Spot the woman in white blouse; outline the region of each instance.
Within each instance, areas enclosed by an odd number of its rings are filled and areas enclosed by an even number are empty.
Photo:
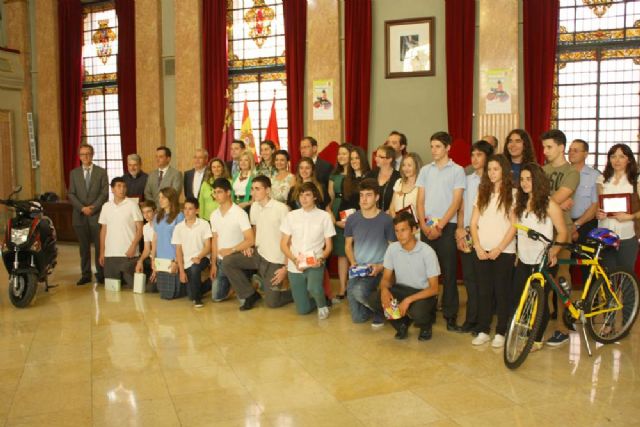
[[[416,186],[416,181],[418,173],[422,167],[423,163],[420,157],[417,153],[408,153],[403,158],[400,169],[401,178],[396,181],[393,188],[394,192],[389,212],[392,217],[395,217],[396,213],[404,208],[411,207],[414,214],[417,214],[416,206],[416,202],[418,190]]]
[[[608,151],[608,160],[603,175],[597,178],[597,186],[599,194],[629,194],[638,193],[638,167],[634,154],[627,144],[616,144]],[[620,246],[618,250],[608,249],[603,252],[603,263],[607,268],[623,267],[633,270],[638,252],[638,242],[634,230],[634,220],[640,219],[640,210],[631,213],[621,212],[608,215],[602,211],[597,212],[598,226],[610,229],[620,236]]]
[[[512,224],[516,221],[513,213],[514,199],[514,192],[508,159],[502,155],[493,155],[488,159],[486,173],[482,176],[472,215],[470,229],[477,259],[476,264],[479,286],[477,335],[472,341],[472,345],[481,345],[490,341],[490,331],[492,316],[492,307],[495,294],[497,321],[492,347],[499,348],[503,346],[508,317],[508,292],[511,282],[515,256],[515,229]]]

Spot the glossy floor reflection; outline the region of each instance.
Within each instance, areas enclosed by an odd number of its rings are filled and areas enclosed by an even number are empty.
[[[417,329],[411,329],[409,341],[397,342],[389,325],[379,330],[351,323],[346,302],[332,309],[330,319],[320,322],[315,315],[298,317],[292,307],[273,310],[262,307],[240,313],[237,302],[207,303],[204,309],[194,310],[187,300],[161,301],[157,294],[136,295],[127,290],[117,294],[74,285],[79,275],[76,246],[60,246],[60,262],[54,280],[60,286],[46,294],[40,291],[33,307],[18,311],[6,301],[6,271],[0,274],[0,426],[271,426],[413,426],[624,425],[640,425],[640,325],[620,344],[598,347],[593,357],[588,357],[578,334],[572,334],[570,343],[557,349],[546,348],[530,356],[521,369],[513,373],[503,366],[501,352],[487,346],[471,347],[471,336],[446,332],[439,318],[430,343],[417,342]]]

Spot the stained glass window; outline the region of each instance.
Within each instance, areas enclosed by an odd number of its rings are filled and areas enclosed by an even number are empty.
[[[603,170],[606,163],[606,155],[611,146],[617,143],[627,143],[636,154],[639,150],[640,130],[640,1],[613,0],[608,2],[600,2],[593,0],[561,0],[558,45],[556,63],[556,79],[554,87],[553,116],[553,126],[563,130],[570,141],[577,138],[583,139],[590,144],[590,154],[586,163]]]
[[[117,69],[118,37],[117,19],[114,2],[101,2],[93,4],[84,4],[84,10],[83,65],[84,69],[82,137],[84,142],[91,144],[95,149],[94,163],[106,169],[110,178],[123,175],[123,162],[121,149],[118,104]]]
[[[287,98],[286,89],[284,23],[282,0],[228,0],[228,20],[231,24],[228,29],[229,41],[229,75],[232,99],[231,99],[236,137],[240,135],[243,113],[243,103],[247,100],[255,141],[264,141],[272,104],[275,97],[279,139],[281,148],[287,149]]]

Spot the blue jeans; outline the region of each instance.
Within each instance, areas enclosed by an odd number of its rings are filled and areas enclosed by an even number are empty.
[[[230,289],[230,284],[229,280],[223,271],[222,264],[222,259],[218,258],[216,261],[217,274],[212,283],[212,299],[215,301],[220,301],[226,299],[229,293]]]
[[[347,297],[350,309],[352,320],[355,323],[362,323],[367,321],[374,313],[373,309],[369,306],[369,301],[370,295],[376,291],[381,279],[381,274],[376,276],[358,277],[349,279],[347,286]]]
[[[201,258],[200,264],[193,264],[185,270],[188,280],[188,291],[189,299],[193,301],[202,299],[202,294],[208,292],[211,288],[211,280],[207,279],[204,283],[201,279],[201,273],[209,266],[210,262],[209,258]]]

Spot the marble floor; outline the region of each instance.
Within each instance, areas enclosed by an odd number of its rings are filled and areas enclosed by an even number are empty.
[[[21,311],[7,302],[5,270],[0,270],[0,426],[246,426],[489,426],[560,425],[565,426],[640,425],[640,325],[622,343],[599,347],[589,358],[578,334],[572,334],[570,343],[555,349],[546,348],[532,355],[518,371],[510,371],[502,364],[502,353],[487,346],[471,347],[471,336],[447,332],[439,318],[431,342],[417,342],[417,329],[411,329],[408,341],[395,342],[390,325],[378,330],[351,323],[346,302],[333,308],[329,320],[319,322],[315,315],[297,316],[291,306],[275,310],[262,307],[241,313],[235,300],[208,304],[196,311],[187,300],[162,301],[157,294],[107,293],[103,288],[75,287],[79,272],[76,246],[60,245],[60,261],[53,281],[61,285],[46,294],[40,291],[34,305]]]

